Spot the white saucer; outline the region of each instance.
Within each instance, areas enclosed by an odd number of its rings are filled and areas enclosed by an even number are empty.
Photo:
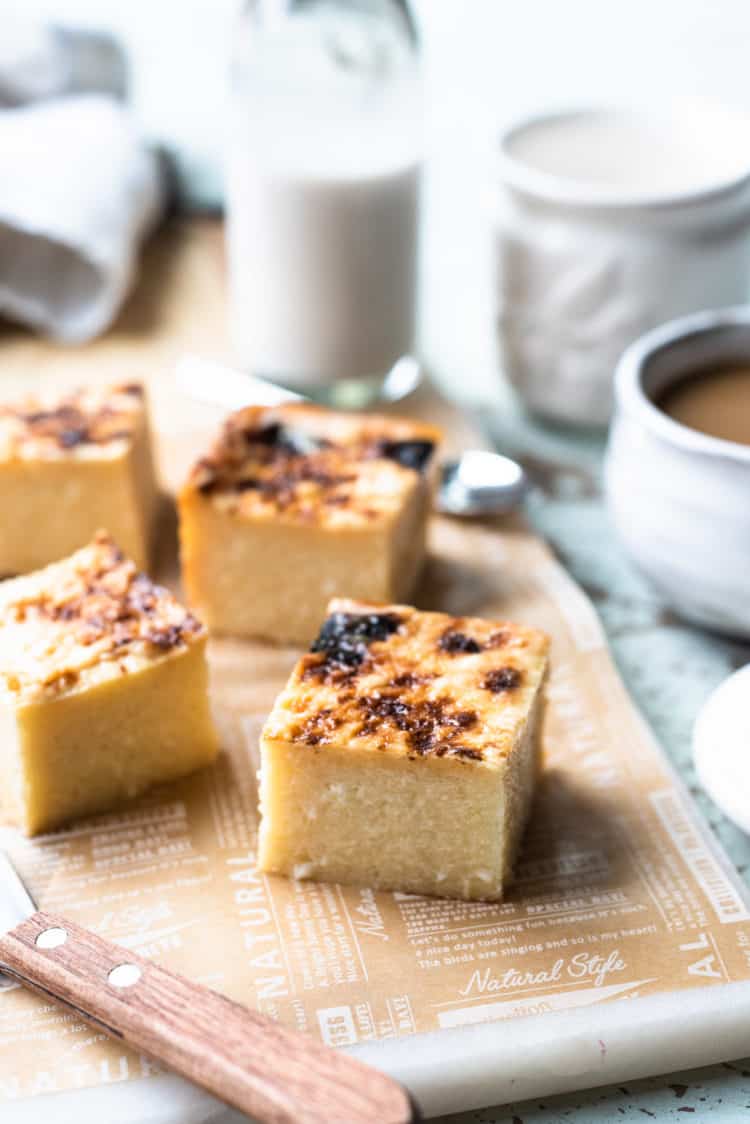
[[[700,712],[694,725],[693,740],[694,763],[701,784],[712,799],[730,819],[746,832],[750,834],[750,664],[728,677],[711,695]]]

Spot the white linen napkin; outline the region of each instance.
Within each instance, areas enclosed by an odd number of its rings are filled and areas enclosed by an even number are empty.
[[[37,18],[15,11],[11,15],[6,4],[0,39],[0,105],[17,105],[40,99],[47,99],[69,93],[94,91],[122,98],[126,91],[127,79],[125,58],[116,41],[108,33],[84,28],[55,26]]]
[[[139,245],[164,208],[166,192],[161,160],[142,143],[129,112],[115,99],[95,93],[75,94],[44,100],[46,94],[76,90],[76,81],[52,81],[55,68],[50,64],[43,82],[39,54],[31,51],[22,56],[17,52],[0,53],[0,92],[13,91],[14,105],[0,110],[0,313],[66,342],[84,341],[100,333],[111,323],[134,278]],[[24,65],[36,66],[39,79],[35,87],[31,71],[23,82]],[[58,55],[67,40],[56,39]],[[102,74],[102,85],[111,88],[112,82]],[[68,39],[72,58],[76,39]],[[16,104],[26,96],[28,104]]]

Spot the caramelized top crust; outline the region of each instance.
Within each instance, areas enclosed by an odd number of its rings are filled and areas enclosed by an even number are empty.
[[[0,583],[0,701],[22,704],[59,696],[111,677],[135,671],[177,649],[183,649],[205,634],[202,624],[165,589],[155,585],[126,558],[107,534],[99,531],[93,542],[63,561],[29,575]]]
[[[220,508],[241,518],[270,519],[318,524],[334,528],[366,525],[399,511],[405,497],[434,464],[434,451],[441,434],[433,427],[405,419],[335,412],[309,405],[292,404],[275,407],[249,407],[230,415],[209,453],[194,466],[182,495],[199,494]]]
[[[264,729],[264,737],[317,747],[329,745],[414,759],[441,758],[481,767],[502,767],[521,731],[547,667],[548,639],[543,632],[513,624],[423,612],[404,606],[378,606],[336,598],[329,606],[329,615],[313,648],[296,666]]]
[[[144,391],[140,385],[133,383],[103,389],[97,388],[82,389],[54,399],[29,397],[14,405],[0,405],[0,460],[104,459],[120,455],[132,438],[144,411]]]

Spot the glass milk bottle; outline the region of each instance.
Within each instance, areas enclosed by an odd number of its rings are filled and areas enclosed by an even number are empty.
[[[231,132],[227,165],[228,246],[232,337],[239,360],[247,370],[315,398],[337,404],[360,406],[379,397],[387,374],[412,352],[414,342],[420,166],[421,162],[420,81],[417,37],[407,7],[398,0],[253,0],[246,5],[237,36],[232,77]]]

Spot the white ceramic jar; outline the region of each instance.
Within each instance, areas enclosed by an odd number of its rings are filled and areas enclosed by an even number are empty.
[[[679,424],[653,404],[669,386],[697,370],[750,362],[750,307],[698,314],[661,326],[629,347],[618,366],[615,383],[616,404],[605,465],[605,487],[611,517],[622,542],[641,571],[649,578],[664,601],[686,619],[725,633],[750,637],[750,447],[708,436]]]
[[[613,370],[625,347],[644,332],[675,316],[745,300],[750,292],[750,133],[747,119],[719,108],[688,106],[653,113],[608,109],[542,114],[522,120],[501,134],[499,155],[500,203],[497,213],[498,316],[501,366],[530,409],[549,419],[577,424],[604,425],[611,414]]]

